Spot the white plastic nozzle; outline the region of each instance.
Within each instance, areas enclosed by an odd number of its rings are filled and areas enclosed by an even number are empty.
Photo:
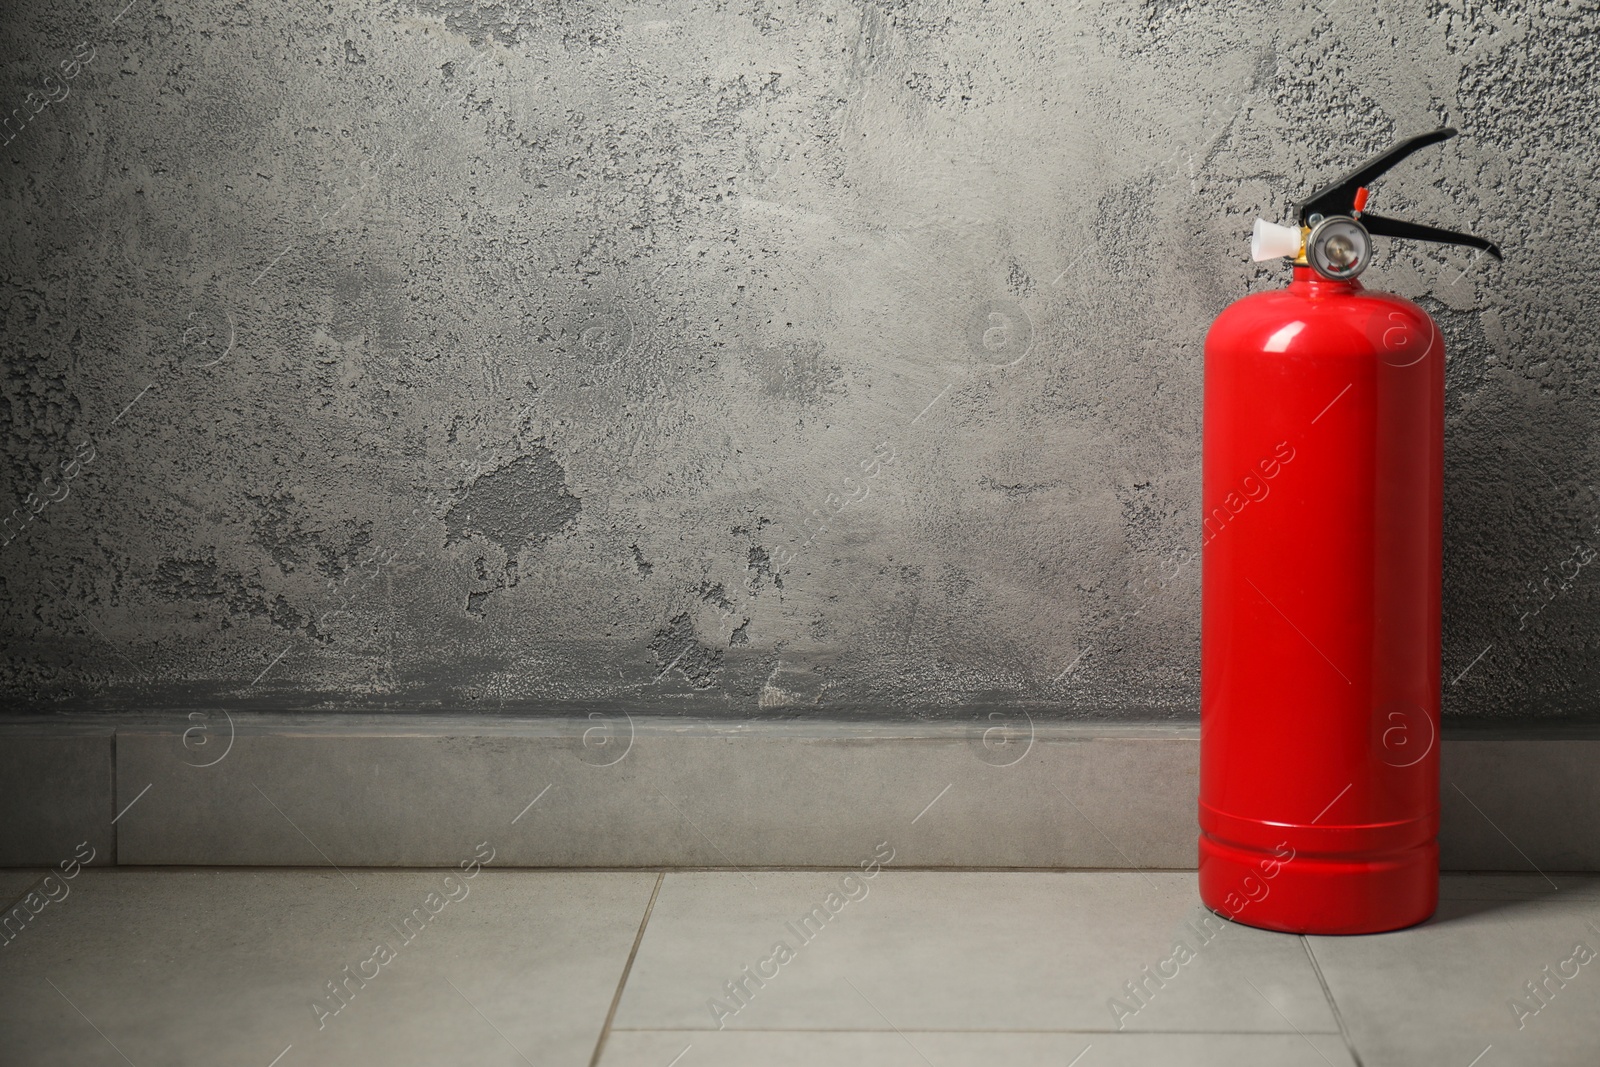
[[[1255,220],[1251,244],[1252,259],[1258,262],[1283,257],[1298,257],[1301,246],[1301,229],[1297,226],[1292,227],[1274,224],[1259,218]]]

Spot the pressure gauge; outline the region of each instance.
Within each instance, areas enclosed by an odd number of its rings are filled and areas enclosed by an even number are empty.
[[[1320,275],[1331,280],[1351,280],[1367,267],[1371,246],[1369,232],[1353,218],[1342,216],[1327,216],[1313,227],[1306,242],[1305,250],[1306,260]]]

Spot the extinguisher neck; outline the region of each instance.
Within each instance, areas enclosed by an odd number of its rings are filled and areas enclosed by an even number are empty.
[[[1358,279],[1338,280],[1331,280],[1324,277],[1310,266],[1295,265],[1293,269],[1293,279],[1289,290],[1310,295],[1331,295],[1358,292],[1363,288]]]

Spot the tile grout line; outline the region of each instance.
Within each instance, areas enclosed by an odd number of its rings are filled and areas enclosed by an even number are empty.
[[[653,910],[654,905],[667,872],[661,869],[658,874],[616,989],[588,1067],[598,1067],[621,999]]]
[[[1342,1040],[1345,1045],[1355,1067],[1364,1067],[1361,1058],[1355,1047],[1339,1008],[1317,960],[1316,960],[1306,935],[1302,934],[1298,936],[1316,977],[1324,993]]]

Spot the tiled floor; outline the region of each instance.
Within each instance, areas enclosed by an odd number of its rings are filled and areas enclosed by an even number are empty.
[[[1192,873],[906,871],[890,865],[868,880],[861,871],[605,872],[281,869],[85,869],[73,879],[42,883],[43,872],[0,871],[0,897],[35,895],[0,953],[0,1064],[297,1066],[304,1064],[690,1067],[861,1063],[896,1067],[1182,1065],[1473,1067],[1600,1064],[1600,960],[1583,963],[1600,944],[1600,876],[1445,875],[1440,914],[1416,929],[1376,937],[1300,939],[1221,922],[1198,906]],[[1147,980],[1180,939],[1188,947],[1174,977]],[[1543,981],[1544,1001],[1534,1000],[1523,983]]]

